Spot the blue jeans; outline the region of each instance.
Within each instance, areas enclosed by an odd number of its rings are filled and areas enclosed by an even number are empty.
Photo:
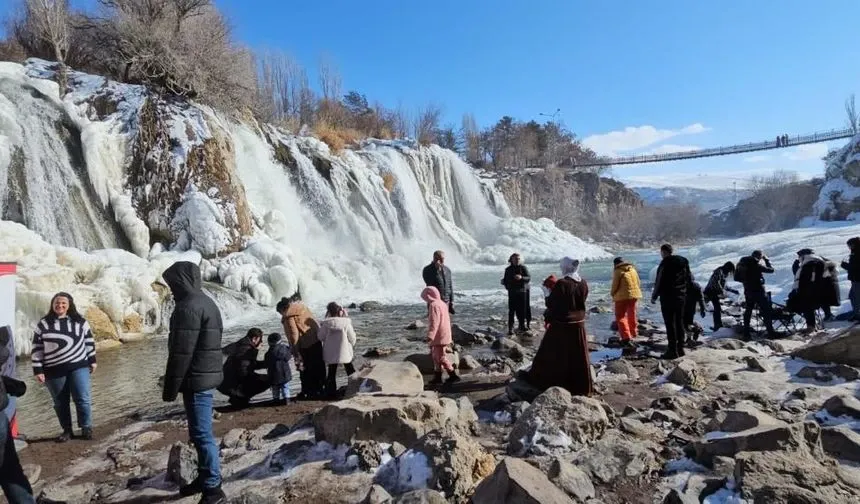
[[[8,419],[4,414],[0,412],[0,438],[3,452],[0,464],[0,486],[10,504],[34,504],[35,501],[31,487],[24,474],[17,454]]]
[[[76,407],[77,420],[79,428],[92,428],[91,396],[90,398],[91,387],[89,367],[83,367],[75,370],[62,377],[50,378],[46,380],[46,385],[53,399],[54,408],[60,424],[64,432],[72,432],[70,397],[73,399]]]
[[[289,383],[283,383],[285,384],[273,385],[271,387],[272,396],[274,401],[289,400],[290,396],[290,387]]]
[[[198,477],[204,489],[210,489],[219,487],[221,483],[220,462],[220,453],[213,432],[212,420],[213,416],[213,390],[199,392],[183,392],[183,402],[188,422],[189,435],[198,455]]]

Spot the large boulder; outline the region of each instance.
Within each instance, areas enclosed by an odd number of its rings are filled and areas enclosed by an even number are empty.
[[[480,446],[475,440],[454,429],[448,428],[430,432],[419,440],[412,448],[381,468],[377,474],[377,481],[394,494],[412,490],[415,485],[424,485],[429,489],[441,492],[449,499],[456,502],[465,502],[467,497],[479,482],[492,473],[495,467],[495,459]],[[410,471],[423,474],[427,478],[423,482],[404,480],[401,475]],[[416,472],[416,466],[421,467]]]
[[[477,488],[472,498],[472,504],[573,504],[573,500],[551,482],[540,470],[521,460],[512,458],[505,458],[496,468],[492,475],[485,479]]]
[[[860,462],[860,434],[846,426],[824,427],[821,433],[822,445],[825,452],[837,459],[847,460],[855,462]]]
[[[197,455],[195,450],[185,443],[177,442],[172,446],[168,456],[166,480],[181,486],[190,484],[197,476]]]
[[[455,344],[465,346],[480,345],[488,342],[488,338],[481,334],[470,332],[463,329],[458,324],[452,324],[452,339]],[[489,338],[490,342],[493,338]]]
[[[765,426],[785,426],[785,422],[776,419],[752,407],[744,407],[735,409],[717,411],[707,426],[708,431],[733,432],[740,432],[749,429]]]
[[[703,390],[706,385],[705,379],[703,375],[699,370],[695,362],[685,359],[678,363],[674,369],[667,375],[666,380],[677,385],[686,387],[692,390]]]
[[[506,394],[512,402],[519,402],[524,401],[529,403],[533,401],[545,391],[535,386],[521,378],[515,378],[506,386]]]
[[[831,415],[836,417],[845,416],[849,416],[860,420],[860,401],[852,396],[836,395],[828,399],[823,405],[823,409],[827,411]]]
[[[417,353],[407,356],[404,361],[414,364],[423,375],[432,375],[435,370],[434,362],[429,352],[422,353]],[[454,367],[459,369],[460,361],[459,353],[454,352],[449,349],[448,352],[448,358]]]
[[[654,453],[660,452],[660,447],[652,442],[640,440],[633,441],[625,437],[617,431],[612,430],[601,439],[595,442],[593,446],[576,454],[573,462],[580,468],[588,472],[598,481],[605,484],[609,484],[621,477],[634,477],[656,471],[661,467]]]
[[[88,307],[84,315],[90,326],[93,337],[96,342],[112,340],[118,340],[119,337],[116,325],[102,309],[94,305]]]
[[[800,457],[793,453],[781,451],[747,452],[738,454],[735,478],[743,497],[755,503],[791,504],[795,503],[812,504],[831,504],[856,501],[857,494],[842,483],[834,467],[825,466],[812,457]],[[851,498],[852,493],[855,499]]]
[[[526,411],[516,420],[508,439],[508,453],[517,456],[523,456],[529,453],[547,454],[559,451],[563,452],[578,449],[600,438],[612,422],[607,413],[612,411],[610,407],[598,400],[591,398],[571,395],[567,390],[559,387],[552,387],[536,398]]]
[[[588,474],[583,471],[578,467],[563,459],[556,457],[551,464],[548,473],[549,479],[570,496],[579,502],[585,502],[595,496],[595,488]]]
[[[806,345],[796,349],[790,355],[822,364],[834,363],[860,367],[860,327],[855,326],[834,334],[826,334],[814,338]]]
[[[469,400],[464,397],[457,400],[440,398],[433,393],[424,393],[418,396],[410,397],[364,394],[327,405],[317,412],[313,419],[317,441],[326,441],[333,445],[348,444],[361,440],[372,440],[389,443],[396,442],[409,446],[430,431],[448,426],[470,432],[476,427],[477,416]]]
[[[818,457],[823,455],[820,434],[820,427],[815,422],[803,422],[780,426],[763,426],[734,433],[709,437],[694,444],[696,460],[707,465],[711,464],[713,458],[718,456],[733,457],[738,453],[745,451],[772,451],[779,450],[795,452],[801,455],[812,455]]]
[[[389,395],[414,396],[422,393],[424,389],[424,383],[422,375],[418,368],[413,363],[405,362],[372,361],[349,378],[346,393],[347,398],[355,396],[360,393],[379,393]]]

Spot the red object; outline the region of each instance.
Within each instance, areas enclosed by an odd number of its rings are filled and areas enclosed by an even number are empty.
[[[619,335],[623,342],[630,340],[636,336],[638,329],[638,321],[636,311],[637,299],[615,301],[615,316],[618,327]]]
[[[11,434],[13,439],[17,439],[19,436],[18,424],[17,419],[17,414],[15,414],[10,421],[10,426]]]
[[[544,280],[543,284],[548,290],[552,290],[556,283],[557,283],[557,279],[555,275],[551,275]]]
[[[0,276],[13,274],[17,274],[16,273],[17,264],[12,262],[13,263],[7,262],[0,262]]]

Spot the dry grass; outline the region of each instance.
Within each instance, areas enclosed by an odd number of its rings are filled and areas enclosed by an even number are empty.
[[[334,126],[324,122],[321,122],[313,127],[315,136],[327,144],[332,151],[336,153],[340,152],[348,146],[356,145],[358,141],[366,137],[358,131],[350,128],[342,128]]]
[[[392,192],[394,188],[397,181],[395,176],[391,173],[386,173],[382,175],[383,181],[383,185],[386,191]]]

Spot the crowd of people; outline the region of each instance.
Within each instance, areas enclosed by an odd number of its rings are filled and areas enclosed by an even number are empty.
[[[301,392],[295,398],[322,399],[337,397],[337,369],[342,366],[347,375],[353,374],[356,333],[346,309],[334,302],[328,304],[324,319],[319,323],[298,292],[290,298],[283,298],[275,305],[285,334],[269,333],[264,359],[258,359],[264,335],[260,328],[251,328],[243,338],[222,348],[223,321],[216,303],[203,292],[199,266],[190,262],[176,262],[161,275],[176,302],[169,324],[168,355],[162,393],[163,401],[174,402],[181,394],[190,438],[198,454],[198,477],[178,490],[183,497],[201,494],[201,504],[219,504],[227,499],[221,489],[220,453],[212,429],[214,390],[226,395],[233,406],[246,407],[254,397],[270,389],[273,402],[283,404],[291,399],[292,364],[300,372]],[[659,301],[669,343],[663,358],[674,359],[685,355],[685,348],[702,333],[694,319],[697,311],[704,319],[706,302],[713,306],[713,330],[722,328],[722,301],[728,292],[739,293],[726,285],[730,278],[744,286],[745,304],[743,318],[744,338],[750,339],[752,310],[758,309],[769,336],[775,336],[770,296],[765,287],[765,275],[775,272],[770,260],[760,249],[734,263],[728,262],[714,270],[704,288],[694,280],[688,261],[667,244],[660,248],[661,257],[650,302]],[[52,298],[48,313],[38,322],[33,335],[32,367],[37,382],[44,384],[52,397],[61,432],[56,441],[64,443],[74,436],[70,403],[74,403],[81,439],[93,439],[90,374],[97,370],[94,339],[87,321],[80,315],[70,294],[61,291]],[[585,324],[589,286],[579,271],[580,261],[567,256],[560,261],[560,278],[552,274],[543,281],[545,333],[530,368],[520,376],[540,390],[559,385],[575,395],[589,396],[594,392]],[[15,378],[14,342],[9,328],[0,328],[0,411],[0,486],[11,504],[36,502],[15,450],[15,398],[24,395],[27,385]],[[443,384],[443,372],[448,374],[446,385],[461,380],[448,356],[452,338],[451,315],[455,314],[452,276],[443,251],[437,251],[422,273],[425,286],[420,295],[427,307],[427,342],[435,370],[431,385]],[[833,318],[831,307],[840,305],[837,265],[804,247],[792,267],[795,280],[785,306],[804,316],[809,331],[816,328],[816,310],[823,310],[825,321]],[[634,265],[620,257],[614,259],[610,292],[621,346],[633,350],[638,333],[637,305],[644,296],[639,275]],[[531,277],[519,254],[512,254],[501,281],[508,294],[508,335],[513,335],[515,320],[519,331],[528,331],[531,325],[530,288]],[[848,240],[849,258],[840,265],[848,274],[852,311],[842,317],[860,322],[860,237]]]

